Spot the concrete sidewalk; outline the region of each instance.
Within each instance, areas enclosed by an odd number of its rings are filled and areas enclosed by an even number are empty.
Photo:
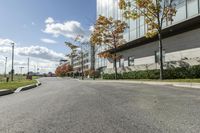
[[[192,88],[200,89],[200,83],[184,82],[169,82],[153,81],[143,81],[127,80],[80,80],[78,81],[87,82],[97,82],[101,83],[99,82],[107,83],[105,82],[112,83],[129,83],[142,84],[157,85],[169,85],[177,87]]]

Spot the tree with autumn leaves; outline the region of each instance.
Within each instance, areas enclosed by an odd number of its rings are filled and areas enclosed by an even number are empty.
[[[117,79],[117,62],[121,57],[121,55],[118,55],[117,52],[117,48],[124,44],[123,34],[127,27],[128,27],[127,23],[124,22],[120,20],[116,20],[111,17],[108,18],[100,15],[96,22],[94,26],[94,30],[91,35],[90,42],[93,45],[99,45],[103,47],[104,48],[108,48],[106,49],[108,50],[99,54],[99,57],[104,58],[109,58],[113,60],[115,73],[115,79]],[[112,50],[114,51],[112,53],[108,51],[109,50],[113,49]]]
[[[156,36],[158,37],[159,43],[159,52],[160,58],[159,56],[160,68],[160,78],[162,81],[163,77],[163,52],[162,39],[162,35],[163,23],[167,21],[168,23],[168,21],[172,22],[173,20],[173,18],[176,14],[175,4],[173,4],[174,0],[120,0],[119,5],[119,7],[122,11],[123,9],[123,16],[127,19],[131,19],[135,20],[143,16],[148,27],[146,35],[147,38],[152,38]]]
[[[73,69],[71,65],[67,64],[63,64],[57,67],[55,72],[56,76],[61,76],[59,77],[67,76],[68,73],[72,71],[73,71]]]

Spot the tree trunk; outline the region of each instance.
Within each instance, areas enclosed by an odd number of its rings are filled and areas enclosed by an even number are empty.
[[[160,80],[163,80],[163,50],[162,41],[162,37],[161,32],[158,33],[159,45],[159,53],[160,57],[159,55],[160,65]]]
[[[93,78],[94,81],[95,79],[95,74],[96,76],[95,71],[95,46],[93,45],[91,45],[91,66],[90,71],[91,69],[94,73]]]
[[[115,57],[113,61],[114,61],[114,65],[115,75],[115,80],[117,80],[117,62],[116,55],[115,53]]]

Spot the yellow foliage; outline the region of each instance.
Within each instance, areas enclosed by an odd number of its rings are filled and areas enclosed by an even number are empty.
[[[176,14],[176,10],[175,7],[173,7],[172,3],[168,3],[166,2],[164,6],[164,0],[160,0],[156,1],[159,3],[155,3],[157,2],[153,0],[120,0],[119,3],[119,7],[122,11],[123,9],[123,14],[124,18],[129,19],[133,19],[133,20],[143,17],[145,18],[145,22],[148,26],[148,30],[146,36],[147,37],[153,37],[158,34],[157,33],[161,31],[162,27],[163,20],[173,21],[173,16],[177,15]],[[170,2],[172,2],[171,0]]]
[[[124,10],[125,8],[126,10],[127,4],[125,1],[126,0],[120,0],[119,3],[119,8]]]
[[[90,38],[90,42],[95,45],[106,45],[113,49],[117,48],[120,44],[120,43],[123,38],[121,38],[121,37],[128,26],[127,23],[124,22],[120,20],[115,20],[111,17],[108,18],[104,16],[99,16],[99,17],[96,21],[96,23],[94,27],[94,31],[92,33]]]
[[[122,55],[112,54],[108,52],[104,52],[97,55],[101,58],[110,58],[114,60],[114,59],[118,60],[122,58]]]

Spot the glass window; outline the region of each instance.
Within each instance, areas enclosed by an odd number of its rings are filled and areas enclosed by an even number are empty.
[[[198,0],[187,0],[187,13],[188,17],[198,14]]]
[[[113,7],[114,14],[114,18],[117,19],[118,19],[118,0],[114,0],[114,9]]]
[[[200,13],[200,0],[198,0],[199,7],[198,5],[199,8],[198,13]]]
[[[155,63],[158,63],[159,61],[159,52],[157,51],[155,51]]]
[[[185,0],[175,0],[174,3],[176,6],[177,12],[175,17],[174,18],[173,24],[174,23],[184,20],[182,19],[186,19],[186,5],[185,7],[186,3],[185,5]]]
[[[120,58],[122,59],[119,59],[118,63],[119,65],[117,66],[122,67],[124,67],[124,58]]]
[[[134,40],[135,38],[136,40],[136,29],[131,31],[130,32],[130,41]]]
[[[140,32],[139,33],[139,37],[145,36],[144,35],[144,29],[145,31],[144,26],[144,17],[140,17],[139,20],[139,26],[138,24]]]
[[[118,63],[118,67],[121,67],[121,59],[119,59]]]
[[[136,29],[136,20],[132,20],[131,18],[130,23],[130,29],[131,31]]]
[[[144,32],[145,28],[144,30],[144,25],[140,25],[140,37],[144,36]]]
[[[160,62],[160,58],[159,60],[160,57],[160,55],[159,51],[155,51],[155,63],[159,63]],[[165,62],[165,50],[163,50],[163,62]]]
[[[123,13],[118,7],[118,20],[123,20],[122,13]]]
[[[132,40],[136,39],[136,20],[130,20],[130,29],[129,27],[130,31],[130,40]]]
[[[137,19],[136,22],[136,38],[139,38],[140,36],[140,19]]]
[[[108,12],[108,17],[114,17],[114,4],[113,0],[108,0],[108,6],[107,4]]]
[[[133,57],[128,57],[128,66],[134,66],[134,60],[136,59],[132,56]]]
[[[119,59],[122,61],[120,61],[121,63],[121,67],[124,67],[124,58]]]
[[[140,17],[140,25],[144,25],[144,17],[142,17],[144,16]]]

